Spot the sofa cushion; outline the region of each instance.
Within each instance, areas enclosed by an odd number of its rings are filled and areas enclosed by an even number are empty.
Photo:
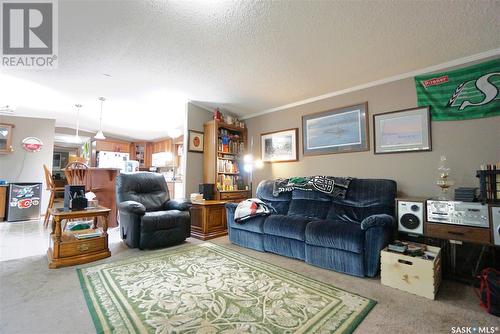
[[[266,180],[260,182],[257,188],[256,192],[256,196],[267,204],[278,214],[287,214],[289,208],[289,204],[292,197],[291,193],[289,192],[282,193],[277,196],[273,196],[274,180]]]
[[[347,192],[345,199],[333,198],[332,203],[325,219],[335,221],[339,220],[359,223],[365,218],[374,214],[383,214],[394,215],[394,202],[397,190],[396,182],[392,180],[378,179],[352,179]]]
[[[312,220],[306,217],[296,216],[275,215],[271,215],[265,220],[263,228],[265,234],[266,234],[304,241],[305,239],[305,233],[306,225]]]
[[[230,222],[230,224],[231,228],[235,228],[235,229],[253,232],[257,233],[262,234],[264,233],[263,228],[264,221],[269,217],[266,216],[259,216],[246,220],[246,221],[242,223]]]
[[[315,191],[293,190],[292,193],[292,198],[288,212],[288,215],[296,215],[313,218],[320,219],[325,219],[331,205],[331,198],[329,195],[319,192]]]
[[[358,253],[362,253],[364,248],[364,231],[361,229],[360,224],[356,223],[341,221],[324,221],[312,221],[307,225],[305,233],[305,240],[307,244],[312,245],[338,249]]]
[[[168,210],[170,211],[160,211],[146,212],[142,218],[141,227],[141,232],[154,232],[158,230],[164,230],[174,228],[185,223],[190,221],[190,215],[188,211]]]

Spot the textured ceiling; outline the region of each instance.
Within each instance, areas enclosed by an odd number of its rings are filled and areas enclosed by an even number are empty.
[[[218,105],[241,116],[249,115],[301,100],[479,53],[500,48],[500,1],[255,1],[67,1],[59,0],[59,68],[51,71],[26,71],[0,70],[0,105],[17,104],[17,113],[56,118],[58,126],[74,126],[76,112],[71,106],[78,102],[84,104],[81,127],[94,131],[98,126],[98,96],[106,96],[104,123],[105,132],[141,139],[164,137],[170,129],[180,126],[184,119],[180,101],[185,98],[210,106]],[[20,96],[19,87],[29,87]]]

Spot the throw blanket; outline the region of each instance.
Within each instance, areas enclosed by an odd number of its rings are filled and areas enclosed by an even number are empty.
[[[287,179],[280,178],[275,180],[273,190],[273,196],[277,197],[280,193],[289,192],[295,189],[306,191],[318,191],[329,195],[333,197],[341,198],[344,199],[352,178],[324,176],[316,175],[318,176],[304,177],[295,177]]]
[[[259,199],[255,198],[250,198],[239,203],[236,209],[235,213],[235,217],[234,221],[237,223],[242,223],[251,218],[259,216],[269,215],[272,212],[268,205]]]

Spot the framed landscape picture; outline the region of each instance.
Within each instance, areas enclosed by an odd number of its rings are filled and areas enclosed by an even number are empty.
[[[203,152],[204,142],[204,133],[199,131],[192,130],[188,130],[188,151],[191,152],[196,152],[201,153]]]
[[[261,134],[261,160],[264,162],[283,162],[298,161],[298,128],[294,128],[275,132]]]
[[[432,149],[431,140],[431,135],[430,112],[429,107],[419,107],[373,115],[374,137],[374,154],[425,151],[429,151]]]
[[[303,145],[304,155],[315,155],[365,151],[369,150],[368,131],[368,104],[366,102],[361,104],[330,110],[302,117],[303,135]]]

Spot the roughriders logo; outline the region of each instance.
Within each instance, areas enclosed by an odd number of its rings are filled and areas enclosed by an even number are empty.
[[[475,80],[466,81],[458,85],[448,102],[446,107],[454,107],[458,106],[458,110],[462,110],[470,106],[478,106],[485,105],[497,99],[499,91],[499,80],[493,83],[492,77],[500,75],[500,72],[492,72],[484,75]]]

